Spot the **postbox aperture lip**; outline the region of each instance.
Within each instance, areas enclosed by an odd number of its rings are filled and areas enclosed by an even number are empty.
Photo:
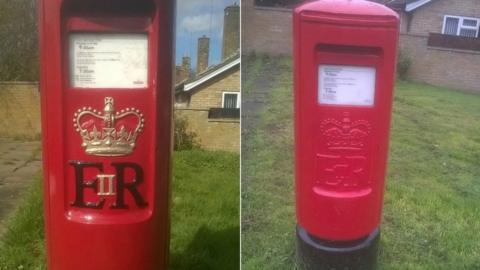
[[[90,15],[103,16],[108,15],[110,18],[113,14],[117,15],[142,16],[154,16],[155,12],[158,8],[156,1],[152,0],[110,0],[106,1],[88,0],[71,0],[62,2],[62,11],[67,14],[86,15]]]
[[[398,14],[392,10],[380,4],[368,1],[358,1],[337,0],[335,1],[315,1],[306,3],[297,7],[294,11],[302,21],[309,21],[321,23],[342,24],[358,27],[362,26],[375,27],[397,27],[399,19]]]
[[[302,20],[309,21],[311,20],[316,21],[321,21],[337,23],[348,22],[357,22],[360,24],[364,23],[370,25],[375,24],[378,26],[389,26],[396,23],[398,19],[398,17],[387,15],[375,16],[377,15],[369,15],[347,14],[340,14],[344,16],[339,17],[337,13],[326,12],[320,11],[304,10],[300,12],[300,16]]]
[[[371,58],[377,61],[379,57],[383,56],[384,53],[382,48],[379,46],[362,46],[351,42],[351,44],[337,44],[319,43],[315,45],[315,49],[318,54],[330,54],[343,55],[367,57]],[[332,63],[338,63],[336,61]],[[353,60],[349,62],[354,62]],[[351,63],[354,65],[356,63]]]
[[[385,18],[389,17],[398,19],[399,16],[396,12],[382,4],[377,3],[369,1],[359,0],[334,0],[324,1],[320,0],[318,1],[313,1],[300,5],[295,9],[295,13],[301,14],[305,12],[315,12],[319,14],[328,14],[338,16],[370,17]]]
[[[134,33],[143,32],[147,33],[151,32],[152,28],[152,18],[143,16],[131,16],[127,18],[113,16],[115,17],[86,16],[73,15],[66,18],[64,33],[67,33],[75,31],[115,32],[126,33],[132,32]]]

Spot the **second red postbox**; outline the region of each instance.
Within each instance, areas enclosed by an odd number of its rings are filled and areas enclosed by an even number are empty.
[[[167,269],[169,240],[169,189],[172,143],[172,84],[174,4],[171,0],[38,0],[39,15],[41,75],[40,79],[42,110],[43,154],[44,163],[46,236],[49,270],[130,270],[134,269],[151,270]]]
[[[299,6],[294,12],[295,109],[296,197],[298,249],[300,261],[306,269],[371,269],[375,268],[376,252],[383,201],[384,183],[388,146],[398,35],[399,19],[396,13],[383,5],[361,0],[320,0]]]

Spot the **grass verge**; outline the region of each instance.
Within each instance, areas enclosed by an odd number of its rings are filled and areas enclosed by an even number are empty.
[[[0,245],[0,270],[15,270],[19,269],[34,270],[46,269],[45,264],[45,253],[43,223],[43,196],[41,176],[39,175],[35,177],[34,184],[26,194],[15,214],[8,222],[6,231],[2,238]]]
[[[478,165],[480,161],[480,96],[422,84],[398,82],[395,94],[388,174],[385,198],[379,269],[419,270],[460,269],[480,269],[480,169]],[[242,264],[244,270],[295,269],[295,225],[293,179],[292,83],[291,70],[287,69],[280,75],[268,78],[268,73],[262,75],[264,80],[276,82],[270,89],[270,96],[257,123],[243,139],[243,155],[248,155],[249,159],[243,159],[242,168]],[[275,70],[279,68],[278,63],[290,61],[286,58],[282,61],[265,61],[260,70]],[[253,85],[247,81],[255,79],[245,75],[243,85]],[[260,59],[248,59],[242,65],[249,65],[248,61],[254,61],[257,66]]]
[[[238,205],[239,197],[239,155],[223,152],[213,152],[197,150],[175,152],[174,157],[174,173],[172,201],[171,270],[238,269],[239,265],[239,209]],[[19,269],[34,270],[45,269],[45,259],[43,231],[43,223],[42,190],[41,177],[37,177],[35,184],[27,194],[16,213],[8,223],[6,232],[3,236],[0,246],[0,270],[15,270]]]
[[[239,159],[238,154],[194,150],[192,151],[180,151],[175,154],[173,192],[171,259],[171,270],[183,269],[187,270],[221,270],[226,269],[230,270],[239,269],[239,240],[240,236],[239,221]]]

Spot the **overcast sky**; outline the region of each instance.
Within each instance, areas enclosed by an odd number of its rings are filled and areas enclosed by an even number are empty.
[[[176,64],[181,63],[181,58],[185,55],[192,57],[192,67],[196,68],[197,46],[198,38],[204,35],[210,37],[210,54],[209,63],[210,65],[219,63],[221,58],[222,45],[223,23],[224,11],[225,7],[239,2],[237,0],[181,0],[177,2],[176,35]]]

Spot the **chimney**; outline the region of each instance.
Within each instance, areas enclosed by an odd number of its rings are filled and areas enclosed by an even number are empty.
[[[234,3],[233,5],[225,8],[224,21],[223,38],[222,61],[238,51],[240,46],[240,8],[238,4]]]
[[[197,64],[197,74],[201,73],[207,69],[208,68],[209,54],[209,45],[210,39],[204,35],[198,39],[198,43]]]
[[[188,56],[184,56],[183,55],[181,64],[179,66],[175,66],[175,84],[182,82],[190,78],[191,62],[190,57]]]
[[[190,78],[191,63],[191,59],[189,56],[185,56],[182,58],[181,73],[181,81],[185,80],[186,79]]]

